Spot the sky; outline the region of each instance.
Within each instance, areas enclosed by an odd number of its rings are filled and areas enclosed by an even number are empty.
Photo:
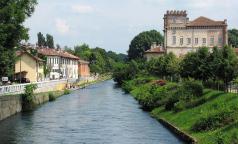
[[[29,42],[33,44],[37,43],[37,33],[41,31],[44,35],[48,33],[54,36],[55,44],[59,44],[62,48],[67,45],[71,47],[85,43],[93,47],[100,47],[104,49],[126,54],[131,40],[140,32],[154,29],[162,33],[163,29],[163,17],[167,10],[186,10],[191,21],[192,20],[200,16],[204,16],[216,20],[221,20],[228,19],[228,28],[238,28],[237,0],[38,0],[38,5],[36,6],[34,14],[25,21],[25,26],[29,28],[29,32],[30,38]]]

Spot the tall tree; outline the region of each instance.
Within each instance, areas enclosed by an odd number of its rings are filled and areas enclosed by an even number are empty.
[[[47,46],[46,45],[46,41],[44,36],[40,31],[37,35],[38,39],[38,46],[41,47]]]
[[[26,19],[27,18],[31,16],[34,11],[34,7],[37,3],[36,0],[1,0],[0,3],[0,68],[0,77],[5,76],[10,76],[14,73],[15,57],[15,53],[16,47],[19,47],[20,43],[22,40],[26,40],[29,38],[28,35],[28,29],[24,27],[23,23]]]
[[[228,41],[229,45],[234,46],[232,47],[238,48],[238,30],[236,29],[230,29],[232,30],[228,30]]]
[[[153,42],[155,42],[159,44],[163,44],[163,37],[159,32],[155,30],[153,30],[149,31],[143,32],[138,35],[131,41],[128,52],[128,58],[131,59],[139,59],[143,58],[144,52],[150,48]]]
[[[48,47],[49,48],[54,48],[54,39],[52,35],[48,34],[46,34],[46,44]]]

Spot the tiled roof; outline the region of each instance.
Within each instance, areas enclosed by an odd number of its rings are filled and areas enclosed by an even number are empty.
[[[194,20],[189,22],[187,25],[188,26],[222,26],[226,25],[226,21],[215,21],[205,17],[202,16]]]
[[[43,61],[41,62],[45,61],[43,60],[38,57],[33,55],[26,51],[23,51],[20,50],[16,51],[16,56],[21,56],[23,54],[27,54],[28,55],[37,61]]]
[[[79,60],[79,57],[73,55],[65,51],[61,50],[54,49],[50,48],[37,48],[38,52],[39,53],[43,55],[50,56],[58,56],[66,58],[75,59]]]
[[[152,48],[144,52],[147,53],[165,53],[165,51],[160,47],[155,47],[157,48]]]
[[[85,64],[89,64],[89,62],[84,60],[79,60],[79,63]]]

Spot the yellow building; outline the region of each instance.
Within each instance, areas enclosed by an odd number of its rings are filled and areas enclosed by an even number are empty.
[[[22,82],[23,80],[25,81],[26,79],[30,81],[31,82],[36,82],[44,80],[44,79],[43,60],[35,56],[34,56],[29,53],[25,51],[16,51],[17,59],[15,66],[15,79]]]

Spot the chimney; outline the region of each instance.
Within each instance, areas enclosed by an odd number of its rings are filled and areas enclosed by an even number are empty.
[[[153,49],[157,47],[157,43],[155,42],[153,42],[151,46],[151,49]]]

